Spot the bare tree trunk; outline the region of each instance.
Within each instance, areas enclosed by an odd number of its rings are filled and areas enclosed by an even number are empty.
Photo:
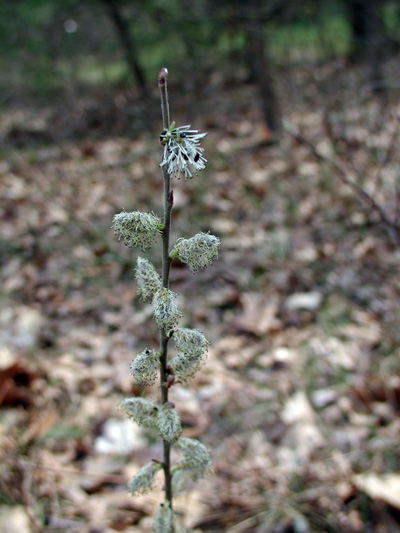
[[[130,36],[128,24],[121,14],[119,0],[103,0],[107,7],[109,13],[117,32],[122,45],[124,49],[127,63],[131,72],[136,79],[143,95],[146,95],[147,88],[145,78],[141,67],[137,58],[134,45],[131,36]]]
[[[366,0],[352,0],[347,3],[348,18],[351,28],[351,37],[350,48],[348,58],[352,63],[356,63],[365,59],[367,55],[367,45],[368,37],[367,39],[368,31],[367,27],[366,4]]]
[[[257,84],[259,88],[261,97],[264,119],[269,130],[275,134],[279,134],[282,125],[281,120],[281,113],[277,97],[273,86],[273,82],[269,70],[268,60],[265,53],[265,47],[264,30],[262,22],[258,19],[255,12],[255,16],[250,16],[246,26],[246,32],[248,44],[248,60],[252,78]],[[259,2],[252,2],[254,6]]]
[[[370,71],[370,79],[373,91],[376,94],[382,95],[384,92],[384,82],[382,68],[384,58],[383,57],[382,34],[383,26],[382,21],[378,12],[378,4],[377,0],[365,0],[365,11],[367,34],[367,45],[368,59]]]
[[[349,20],[352,29],[351,44],[351,48],[349,54],[349,58],[352,62],[367,61],[369,65],[370,74],[369,74],[373,92],[380,95],[384,94],[384,82],[382,68],[384,57],[384,32],[383,23],[379,7],[383,3],[379,0],[352,0],[347,4]]]

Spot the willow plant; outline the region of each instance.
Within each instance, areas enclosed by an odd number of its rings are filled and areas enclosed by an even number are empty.
[[[149,428],[155,428],[163,442],[163,460],[154,459],[142,467],[128,483],[128,490],[134,495],[144,494],[151,489],[160,470],[164,470],[164,488],[165,498],[155,516],[153,530],[157,533],[177,533],[184,530],[177,522],[173,507],[173,496],[182,490],[185,474],[196,480],[204,476],[211,464],[210,451],[199,440],[183,437],[181,420],[175,405],[169,401],[169,389],[177,383],[187,384],[202,365],[206,358],[209,344],[203,333],[196,329],[177,327],[182,314],[176,303],[177,294],[169,289],[170,268],[173,259],[177,258],[195,272],[210,265],[219,255],[220,241],[216,236],[201,232],[190,238],[179,238],[171,248],[170,244],[171,224],[171,214],[173,207],[173,192],[170,179],[184,176],[185,180],[197,176],[206,164],[201,143],[206,134],[193,129],[189,126],[176,127],[175,122],[170,123],[167,83],[167,68],[162,68],[157,79],[160,91],[163,128],[160,139],[163,150],[161,165],[164,187],[163,216],[162,221],[155,213],[125,212],[115,215],[113,227],[116,235],[129,247],[136,247],[145,252],[155,243],[157,235],[161,235],[162,245],[162,271],[160,275],[154,265],[144,257],[138,257],[135,272],[138,292],[143,300],[152,304],[154,320],[159,330],[160,343],[158,349],[147,348],[137,355],[131,364],[130,369],[137,386],[154,385],[159,374],[160,386],[160,399],[154,402],[141,397],[125,398],[120,405],[137,424]],[[171,465],[171,449],[172,445],[182,454],[176,464]],[[170,340],[174,345],[175,350],[172,358],[168,352]]]

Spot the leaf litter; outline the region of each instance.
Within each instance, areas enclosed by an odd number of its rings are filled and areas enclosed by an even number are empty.
[[[255,105],[245,114],[219,101],[220,121],[212,123],[209,139],[204,140],[211,169],[184,189],[175,182],[177,208],[173,224],[188,236],[198,217],[224,240],[220,263],[195,277],[178,261],[171,271],[171,285],[181,292],[184,315],[179,327],[199,327],[211,341],[208,364],[194,379],[193,389],[179,384],[171,388],[171,399],[181,411],[185,436],[201,438],[213,452],[214,473],[176,499],[176,509],[187,527],[197,531],[362,531],[367,521],[379,533],[398,523],[399,416],[400,402],[398,253],[379,226],[366,226],[369,215],[344,185],[312,158],[305,148],[285,136],[280,145],[265,147],[261,118]],[[138,134],[132,140],[122,131],[94,139],[57,138],[57,145],[33,150],[26,143],[11,145],[1,165],[1,234],[0,371],[2,486],[1,523],[22,531],[150,531],[151,517],[160,500],[162,480],[158,480],[158,492],[133,500],[125,491],[126,482],[144,462],[161,457],[161,448],[152,436],[129,430],[117,409],[122,397],[142,394],[127,371],[133,356],[159,337],[136,293],[132,274],[136,255],[126,248],[121,255],[110,229],[114,210],[148,208],[160,212],[161,182],[158,166],[157,125],[153,125],[154,135]],[[323,119],[301,99],[290,111],[292,120],[310,139],[322,139]],[[362,117],[357,115],[359,124],[348,130],[357,142],[357,160],[370,180],[380,170],[366,150]],[[4,112],[0,131],[11,130],[14,117]],[[329,141],[315,141],[321,152],[333,155]],[[42,112],[51,139],[50,108]],[[374,141],[384,144],[385,128]],[[241,97],[226,90],[226,100]],[[212,94],[206,103],[213,109]],[[159,395],[155,385],[149,394]]]

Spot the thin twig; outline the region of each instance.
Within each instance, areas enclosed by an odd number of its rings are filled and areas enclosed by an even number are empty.
[[[385,227],[393,243],[396,247],[400,248],[400,227],[393,221],[389,217],[385,212],[382,207],[361,185],[349,178],[347,173],[337,162],[322,154],[317,150],[313,143],[306,138],[289,127],[286,127],[288,133],[300,144],[307,146],[315,159],[331,167],[336,172],[339,179],[353,190],[360,199],[373,211],[377,214],[381,222]],[[359,171],[354,169],[360,179],[361,175]]]
[[[391,137],[391,139],[386,150],[385,155],[383,159],[380,163],[376,172],[373,182],[372,195],[377,191],[378,187],[380,187],[382,183],[382,169],[390,162],[393,155],[398,144],[398,137],[400,130],[400,118],[398,115],[395,119],[395,125]]]
[[[32,463],[28,461],[22,460],[18,463],[23,470],[29,468],[37,470],[42,470],[65,474],[70,475],[88,477],[98,478],[103,480],[109,483],[120,484],[126,484],[127,480],[126,475],[112,474],[107,474],[95,472],[83,472],[78,470],[74,470],[60,467],[54,467],[44,466],[37,463]]]
[[[400,171],[398,170],[397,170],[394,193],[395,196],[394,201],[394,220],[396,225],[400,227]]]

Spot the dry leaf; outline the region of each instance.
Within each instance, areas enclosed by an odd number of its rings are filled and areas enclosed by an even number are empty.
[[[380,476],[372,473],[353,476],[353,481],[357,488],[367,493],[370,498],[382,501],[400,510],[400,475],[393,473]]]

